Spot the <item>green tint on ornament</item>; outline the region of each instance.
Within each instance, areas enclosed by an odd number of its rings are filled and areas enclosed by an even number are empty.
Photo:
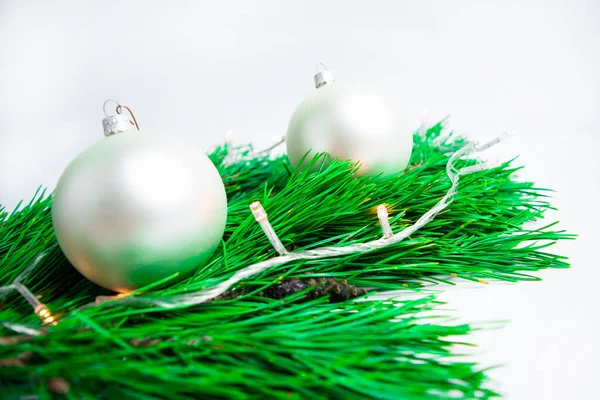
[[[159,136],[137,131],[126,131],[109,136],[87,149],[68,165],[55,189],[52,211],[53,223],[58,241],[67,258],[84,276],[101,286],[120,292],[129,292],[179,272],[178,279],[183,279],[205,264],[218,246],[223,235],[227,213],[227,200],[223,183],[215,167],[204,153],[170,136]]]

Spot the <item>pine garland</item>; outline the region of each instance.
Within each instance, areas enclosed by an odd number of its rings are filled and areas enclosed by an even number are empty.
[[[136,308],[116,301],[90,306],[98,296],[112,294],[79,276],[56,245],[50,218],[51,198],[39,192],[27,206],[10,214],[0,210],[0,285],[8,285],[45,250],[47,254],[22,283],[39,296],[60,322],[55,326],[44,326],[19,295],[0,295],[0,381],[5,398],[65,393],[71,398],[277,398],[442,398],[446,397],[485,398],[497,395],[486,386],[485,372],[477,365],[454,357],[457,336],[468,334],[473,328],[439,318],[438,302],[428,295],[417,300],[357,301],[348,296],[333,304],[335,285],[349,293],[372,293],[392,289],[420,290],[423,285],[458,282],[453,277],[484,283],[492,279],[509,281],[538,280],[532,273],[543,268],[568,268],[564,257],[546,252],[547,245],[574,237],[549,225],[538,229],[528,229],[525,224],[540,218],[551,206],[544,190],[513,178],[518,168],[507,162],[498,167],[463,177],[454,203],[429,224],[408,239],[378,251],[337,258],[294,262],[270,269],[241,283],[225,296],[210,303],[172,309],[155,306]],[[344,162],[323,163],[319,155],[312,161],[321,165],[318,173],[291,170],[285,157],[253,156],[251,147],[238,148],[234,159],[228,146],[217,147],[210,155],[225,183],[229,201],[229,216],[223,243],[206,266],[198,269],[194,276],[174,285],[169,279],[138,291],[136,296],[165,300],[218,284],[246,265],[277,256],[250,213],[249,204],[258,199],[269,212],[269,220],[288,250],[347,245],[376,239],[382,234],[376,218],[376,207],[384,202],[391,214],[390,223],[395,232],[410,224],[434,205],[449,188],[444,168],[450,153],[465,145],[465,139],[442,135],[442,123],[417,136],[410,168],[394,177],[353,177],[354,166]],[[15,323],[40,334],[16,334],[10,329]]]

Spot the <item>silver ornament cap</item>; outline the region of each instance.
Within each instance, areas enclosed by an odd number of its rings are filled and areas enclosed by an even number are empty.
[[[102,120],[102,122],[105,136],[109,136],[117,133],[129,131],[133,130],[134,126],[131,122],[130,119],[123,115],[119,114],[107,116]]]
[[[334,82],[334,78],[333,73],[329,70],[327,68],[323,63],[317,63],[317,71],[314,77],[315,85],[316,88],[320,88],[322,86],[326,85],[327,83]]]

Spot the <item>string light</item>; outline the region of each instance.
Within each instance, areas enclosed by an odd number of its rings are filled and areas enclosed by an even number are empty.
[[[0,288],[0,292],[7,292],[13,290],[17,291],[32,307],[35,314],[39,316],[45,324],[54,324],[55,326],[56,322],[50,311],[46,305],[40,302],[30,290],[22,284],[17,282]]]
[[[390,225],[388,218],[388,212],[386,207],[382,204],[377,207],[377,214],[383,233],[383,237],[384,239],[388,239],[393,236],[393,232]]]
[[[209,301],[230,289],[234,285],[246,278],[265,271],[273,267],[299,260],[310,260],[344,256],[352,254],[365,253],[388,247],[405,239],[430,222],[452,202],[457,192],[458,183],[461,176],[498,166],[499,162],[489,162],[459,169],[455,168],[454,163],[462,157],[483,151],[493,146],[506,138],[509,134],[505,134],[483,145],[471,143],[454,153],[449,159],[446,165],[446,170],[451,186],[445,195],[428,211],[424,214],[412,225],[395,234],[392,230],[388,218],[388,212],[385,206],[381,205],[377,207],[377,214],[383,233],[383,237],[372,241],[344,246],[329,246],[313,249],[294,252],[287,252],[268,220],[266,211],[259,202],[253,202],[250,207],[253,214],[272,246],[278,252],[279,256],[245,267],[223,282],[213,287],[195,292],[174,296],[168,301],[130,296],[117,299],[112,304],[132,303],[151,304],[167,308],[198,304]],[[10,289],[16,289],[32,304],[35,313],[47,324],[56,324],[55,320],[46,306],[38,301],[29,290],[18,282],[11,285],[0,288],[0,292]],[[285,138],[283,139],[271,149],[284,142]],[[36,261],[46,254],[46,250]],[[488,283],[481,279],[479,283]],[[28,267],[29,272],[33,269]]]
[[[258,222],[271,244],[279,254],[279,255],[283,255],[287,254],[287,251],[272,227],[267,218],[267,214],[259,201],[254,201],[250,206],[252,212],[257,222]]]
[[[403,240],[430,222],[453,201],[456,194],[460,177],[471,173],[493,167],[496,163],[487,163],[479,164],[478,168],[466,167],[457,170],[453,164],[464,156],[471,155],[487,149],[505,139],[509,135],[505,134],[489,142],[481,145],[475,142],[469,144],[454,153],[449,159],[446,166],[446,170],[451,186],[445,195],[428,211],[423,215],[412,225],[395,234],[388,236],[391,230],[384,226],[381,218],[387,211],[383,205],[383,212],[378,206],[378,216],[384,232],[383,238],[368,242],[343,246],[328,246],[315,249],[281,253],[283,246],[266,218],[266,213],[260,203],[256,202],[251,204],[251,209],[263,231],[280,256],[263,261],[246,267],[238,271],[231,277],[225,281],[213,287],[191,293],[174,296],[167,301],[155,299],[128,297],[121,300],[133,303],[152,304],[167,308],[198,304],[209,301],[225,292],[242,280],[265,271],[273,267],[299,260],[321,259],[332,257],[340,257],[358,253],[366,253],[387,247]],[[117,301],[112,304],[120,303]]]
[[[56,325],[57,323],[51,313],[47,306],[44,304],[40,304],[34,308],[34,312],[40,317],[45,324],[49,324]]]
[[[25,286],[21,282],[25,280],[48,253],[58,246],[55,244],[50,247],[39,254],[33,262],[28,266],[13,280],[12,284],[0,287],[0,293],[6,293],[15,290],[31,305],[35,314],[39,316],[45,324],[57,325],[57,323],[47,306],[39,301],[33,293]],[[3,323],[4,326],[17,332],[34,331],[33,330],[18,324]]]

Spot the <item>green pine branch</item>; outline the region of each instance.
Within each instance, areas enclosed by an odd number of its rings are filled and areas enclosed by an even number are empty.
[[[10,396],[57,393],[55,386],[45,384],[58,377],[71,383],[70,398],[92,397],[121,398],[442,398],[452,394],[463,398],[489,397],[496,394],[485,387],[485,373],[473,363],[452,358],[456,336],[469,334],[471,327],[426,317],[437,304],[430,296],[416,301],[327,303],[327,297],[299,303],[303,293],[278,301],[253,296],[287,279],[334,278],[375,292],[391,289],[419,290],[423,284],[492,280],[518,281],[540,279],[533,273],[544,268],[567,268],[566,258],[547,251],[552,242],[574,238],[551,223],[542,228],[529,228],[528,223],[540,219],[550,207],[548,191],[513,178],[518,168],[507,162],[496,168],[463,177],[454,203],[433,221],[406,240],[377,251],[336,258],[294,262],[277,267],[241,282],[236,288],[243,296],[179,309],[150,306],[137,309],[119,300],[85,308],[98,296],[111,294],[81,277],[57,248],[51,224],[51,198],[39,192],[29,204],[12,214],[0,210],[0,286],[9,284],[46,249],[48,254],[23,282],[58,317],[59,325],[42,328],[40,336],[17,336],[5,326],[0,329],[0,382]],[[243,157],[252,154],[251,146],[235,149],[242,157],[232,163],[228,146],[218,147],[209,155],[222,175],[229,199],[228,223],[222,244],[207,265],[198,269],[194,276],[177,283],[167,280],[156,286],[139,290],[141,298],[168,300],[176,295],[198,291],[224,281],[241,268],[277,255],[248,210],[251,202],[259,199],[268,213],[271,224],[289,251],[366,242],[381,237],[375,209],[384,202],[390,212],[390,224],[396,232],[413,223],[445,194],[449,186],[444,169],[449,155],[464,145],[464,138],[442,138],[440,123],[423,137],[416,135],[411,167],[393,177],[354,177],[351,163],[336,161],[326,164],[318,154],[313,160],[320,172],[293,171],[285,157]],[[17,294],[0,295],[0,322],[18,323],[38,329],[42,322]]]
[[[468,398],[493,396],[495,392],[481,387],[486,379],[484,372],[470,362],[452,361],[453,341],[472,330],[468,325],[439,324],[432,316],[420,318],[423,312],[434,310],[436,303],[430,298],[410,301],[345,303],[342,309],[323,298],[305,303],[294,302],[298,295],[283,301],[257,299],[246,301],[223,301],[200,305],[191,310],[164,311],[148,314],[143,310],[116,307],[75,312],[44,335],[28,338],[17,344],[0,347],[1,359],[16,359],[29,353],[22,367],[2,368],[2,385],[22,394],[47,394],[43,381],[58,376],[72,383],[70,395],[74,398],[103,396],[107,398],[237,398],[241,399],[284,398],[371,398],[394,399],[446,398],[450,393]]]

